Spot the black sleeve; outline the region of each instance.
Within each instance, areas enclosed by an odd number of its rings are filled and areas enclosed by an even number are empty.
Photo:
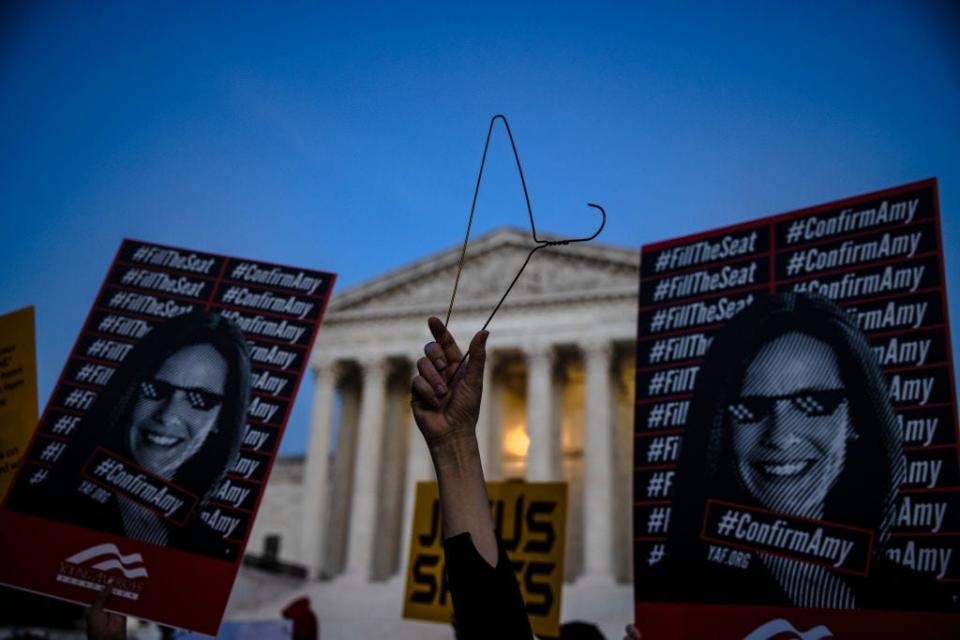
[[[495,638],[499,640],[530,640],[533,636],[520,590],[509,560],[498,537],[499,556],[496,568],[491,567],[476,550],[468,532],[444,540],[446,573],[453,604],[455,620],[459,640],[477,640]]]

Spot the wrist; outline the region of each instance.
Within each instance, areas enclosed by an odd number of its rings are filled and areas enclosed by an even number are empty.
[[[433,439],[427,443],[430,454],[438,474],[445,469],[465,469],[473,463],[480,461],[479,444],[474,431],[463,430],[446,434]]]

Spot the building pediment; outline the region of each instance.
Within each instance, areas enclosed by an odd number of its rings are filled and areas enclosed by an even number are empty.
[[[505,303],[511,307],[546,303],[587,301],[609,296],[636,296],[640,253],[636,250],[592,242],[545,248],[536,252]],[[456,246],[334,295],[327,316],[328,322],[368,317],[445,312],[452,291],[460,255],[460,246]],[[517,229],[503,228],[482,236],[471,242],[458,289],[456,306],[458,310],[492,308],[516,275],[534,244],[528,232]]]

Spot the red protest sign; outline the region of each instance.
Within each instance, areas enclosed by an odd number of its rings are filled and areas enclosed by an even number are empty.
[[[960,474],[955,400],[936,181],[926,181],[643,247],[637,351],[634,498],[636,618],[645,638],[710,636],[770,638],[782,633],[882,637],[956,637],[960,624],[955,615],[960,597]]]
[[[0,583],[80,603],[89,603],[106,582],[115,585],[111,605],[116,611],[208,634],[216,634],[267,479],[334,282],[332,274],[127,240],[123,241],[41,418],[0,515]]]

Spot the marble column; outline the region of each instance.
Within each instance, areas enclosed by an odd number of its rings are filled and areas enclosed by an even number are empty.
[[[552,347],[545,345],[538,345],[525,352],[527,367],[527,395],[526,400],[527,422],[527,430],[530,441],[526,459],[525,479],[529,481],[557,481],[559,473],[554,458],[554,435],[551,422],[552,392]]]
[[[323,569],[323,560],[328,530],[328,508],[327,499],[330,494],[328,484],[332,416],[337,372],[335,364],[327,362],[320,362],[314,365],[314,393],[310,424],[310,433],[303,487],[303,500],[300,558],[307,568],[309,577],[317,577]]]
[[[610,367],[611,347],[609,343],[595,342],[584,346],[586,386],[585,391],[585,410],[584,533],[584,568],[583,577],[613,579],[613,513],[612,509],[614,466],[612,443]]]
[[[411,425],[407,453],[402,525],[402,542],[400,550],[400,570],[396,576],[401,582],[405,579],[409,554],[409,548],[415,497],[415,489],[418,481],[435,480],[430,455],[419,429],[411,417]],[[419,374],[415,363],[418,358],[423,356],[421,351],[412,358],[411,379]]]
[[[363,382],[359,416],[357,424],[357,452],[353,466],[353,495],[347,544],[346,574],[351,578],[366,581],[370,579],[372,566],[373,548],[377,541],[377,491],[385,409],[385,389],[387,362],[385,358],[368,359],[360,364]]]
[[[494,360],[493,353],[488,349],[486,357],[483,379],[483,392],[476,430],[479,451],[484,471],[487,472],[491,463],[492,431],[491,426],[493,415],[492,407],[494,400],[492,375],[494,367]]]

